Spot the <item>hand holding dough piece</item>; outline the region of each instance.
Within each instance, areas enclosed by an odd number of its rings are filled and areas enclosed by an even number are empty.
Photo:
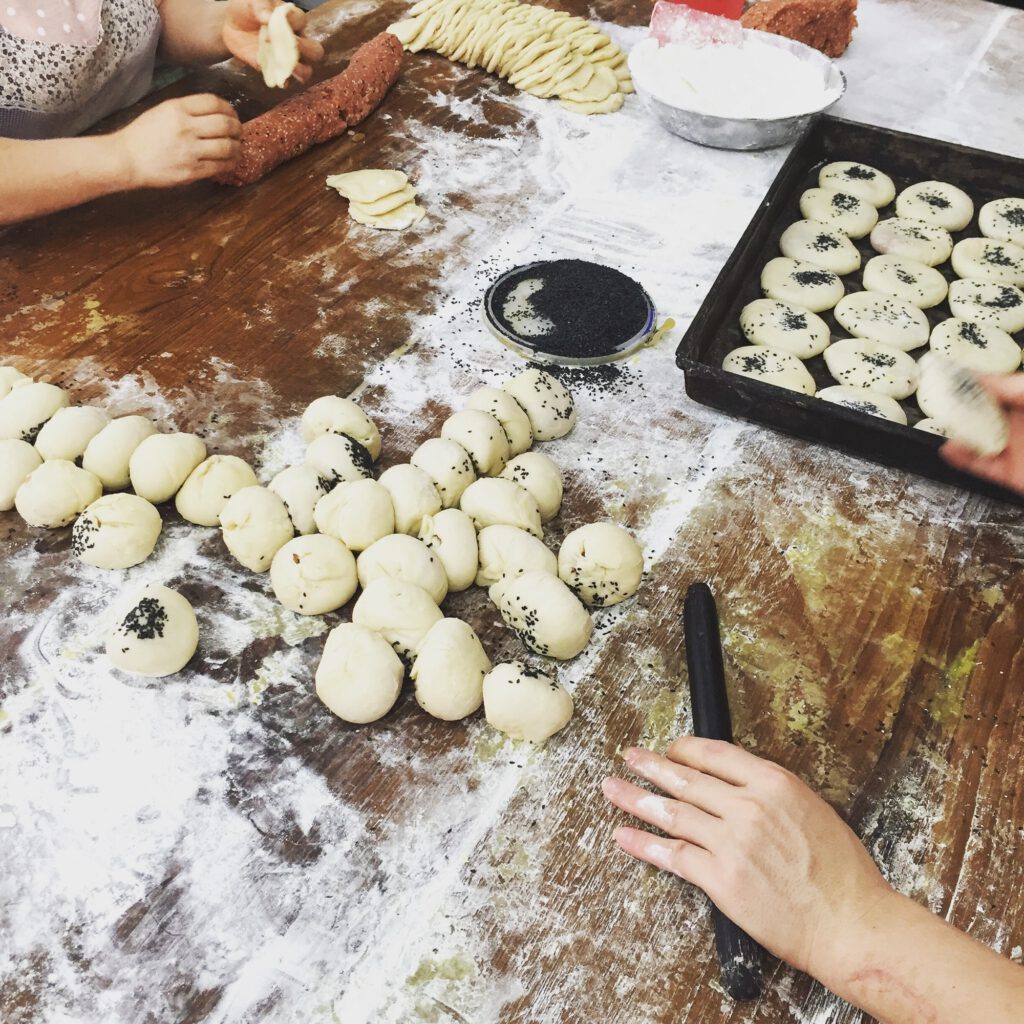
[[[425,215],[425,211],[415,203],[416,192],[403,172],[395,170],[367,169],[329,176],[326,180],[327,185],[337,190],[342,197],[349,200],[349,212],[352,219],[362,224],[386,230],[402,230],[415,224]]]
[[[278,6],[274,9],[267,23],[260,27],[258,37],[258,61],[265,83],[272,88],[284,87],[300,62],[298,40],[288,20],[290,12],[297,9],[294,4],[287,3]]]

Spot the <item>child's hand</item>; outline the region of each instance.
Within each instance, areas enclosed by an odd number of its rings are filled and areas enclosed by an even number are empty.
[[[278,0],[227,0],[227,11],[223,31],[223,40],[229,51],[237,58],[252,67],[258,69],[258,35],[260,27],[267,23],[273,10],[278,4]],[[298,44],[301,63],[296,66],[292,76],[301,82],[308,82],[312,75],[312,65],[322,60],[324,53],[322,44],[301,35],[306,23],[306,13],[294,7],[288,14],[289,24],[298,36]]]
[[[211,177],[231,169],[239,155],[240,122],[232,106],[214,94],[200,94],[166,101],[145,112],[111,137],[123,147],[129,188],[176,186]]]

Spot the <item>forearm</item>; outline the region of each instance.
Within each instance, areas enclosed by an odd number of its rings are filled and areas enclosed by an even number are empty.
[[[210,64],[227,59],[230,55],[223,38],[223,31],[228,4],[214,0],[161,0],[159,10],[163,26],[160,45],[160,56],[170,62],[186,64]]]

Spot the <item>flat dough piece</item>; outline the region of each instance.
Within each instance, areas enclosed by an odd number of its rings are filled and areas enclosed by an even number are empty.
[[[816,397],[828,402],[870,415],[886,419],[904,425],[908,424],[905,412],[894,399],[867,389],[854,388],[841,385],[837,385],[820,390]]]
[[[870,203],[878,209],[892,202],[896,193],[895,186],[891,178],[872,166],[852,161],[837,161],[825,165],[819,172],[819,186],[827,188],[831,188],[852,194]]]
[[[352,206],[356,206],[363,215],[370,216],[379,216],[390,212],[414,200],[417,194],[415,188],[411,185],[407,185],[397,191],[372,202],[366,203],[351,201]]]
[[[560,99],[561,106],[572,112],[586,115],[608,113],[617,111],[622,107],[624,100],[624,93],[617,92],[602,101],[582,103],[568,99]]]
[[[819,221],[804,219],[791,224],[783,233],[780,239],[780,250],[784,256],[817,266],[839,275],[849,274],[859,269],[861,262],[860,253],[849,237],[829,225]]]
[[[618,80],[610,69],[600,65],[594,67],[594,74],[587,86],[578,90],[567,90],[559,93],[560,99],[583,103],[590,103],[602,101],[618,92]]]
[[[1009,197],[991,201],[983,206],[979,214],[979,228],[982,234],[990,238],[1013,243],[1024,247],[1024,198]]]
[[[767,298],[777,299],[816,313],[832,308],[845,295],[845,288],[839,277],[831,271],[787,257],[777,257],[769,262],[762,272],[760,280],[762,291]]]
[[[977,237],[963,239],[955,245],[952,254],[952,267],[959,277],[970,279],[994,281],[1024,287],[1024,248],[1013,243]]]
[[[400,207],[382,215],[371,215],[363,213],[359,204],[352,204],[349,211],[352,219],[362,224],[384,230],[403,230],[419,222],[425,215],[426,210],[414,203],[410,202]]]
[[[944,300],[948,292],[948,284],[944,276],[934,268],[907,257],[891,254],[885,254],[871,258],[865,266],[862,279],[865,290],[891,296],[908,302],[922,309],[931,308]]]
[[[806,359],[821,354],[829,344],[830,334],[828,324],[814,313],[782,301],[771,299],[758,299],[746,305],[740,313],[740,326],[747,340],[753,345],[762,345]]]
[[[325,181],[327,185],[337,190],[342,197],[360,203],[372,203],[405,187],[408,183],[408,178],[402,171],[387,169],[367,169],[328,176]]]
[[[824,359],[830,373],[839,384],[854,388],[864,389],[896,399],[908,398],[916,389],[920,378],[916,360],[904,351],[866,339],[855,338],[837,341],[825,350]]]
[[[992,396],[979,383],[971,371],[934,353],[928,353],[920,359],[921,380],[917,398],[920,407],[927,417],[933,418],[948,431],[948,436],[967,445],[983,456],[995,456],[1004,451],[1009,441],[1009,425],[1006,415]]]
[[[932,332],[930,342],[931,350],[978,373],[1005,374],[1014,372],[1020,367],[1022,360],[1022,349],[1009,334],[993,324],[977,323],[954,317],[939,323]]]
[[[258,38],[257,59],[265,82],[269,87],[276,88],[285,87],[300,62],[300,55],[297,37],[288,20],[289,12],[299,10],[294,4],[287,3],[275,7],[267,23],[259,28]]]
[[[808,395],[815,394],[814,380],[801,361],[790,353],[780,352],[765,346],[746,346],[734,350],[728,354],[723,362],[724,370]]]
[[[878,210],[871,204],[853,194],[826,187],[807,189],[800,197],[800,211],[806,219],[820,221],[836,228],[852,238],[861,238],[867,235],[878,221]]]
[[[922,311],[906,301],[871,292],[855,292],[844,297],[835,307],[835,316],[840,325],[855,336],[874,340],[906,352],[928,343],[930,331],[929,321]]]
[[[917,220],[951,231],[963,230],[970,222],[974,213],[973,201],[964,191],[949,183],[938,181],[924,181],[910,186],[896,197],[896,212],[899,217]]]
[[[949,306],[954,316],[975,322],[992,324],[1011,334],[1024,330],[1024,291],[1012,285],[995,282],[961,279],[951,283],[949,291]]]
[[[930,266],[938,266],[949,258],[953,248],[952,237],[946,229],[919,221],[896,217],[879,221],[870,234],[870,244],[879,253],[905,256]]]

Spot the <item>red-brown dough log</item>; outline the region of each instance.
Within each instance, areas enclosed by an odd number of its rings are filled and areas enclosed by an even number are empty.
[[[398,76],[403,56],[403,47],[395,36],[385,32],[378,35],[359,48],[343,72],[312,87],[242,125],[240,158],[232,171],[216,179],[225,184],[240,186],[256,182],[280,164],[301,154],[316,144],[333,138],[360,122],[375,109]]]

